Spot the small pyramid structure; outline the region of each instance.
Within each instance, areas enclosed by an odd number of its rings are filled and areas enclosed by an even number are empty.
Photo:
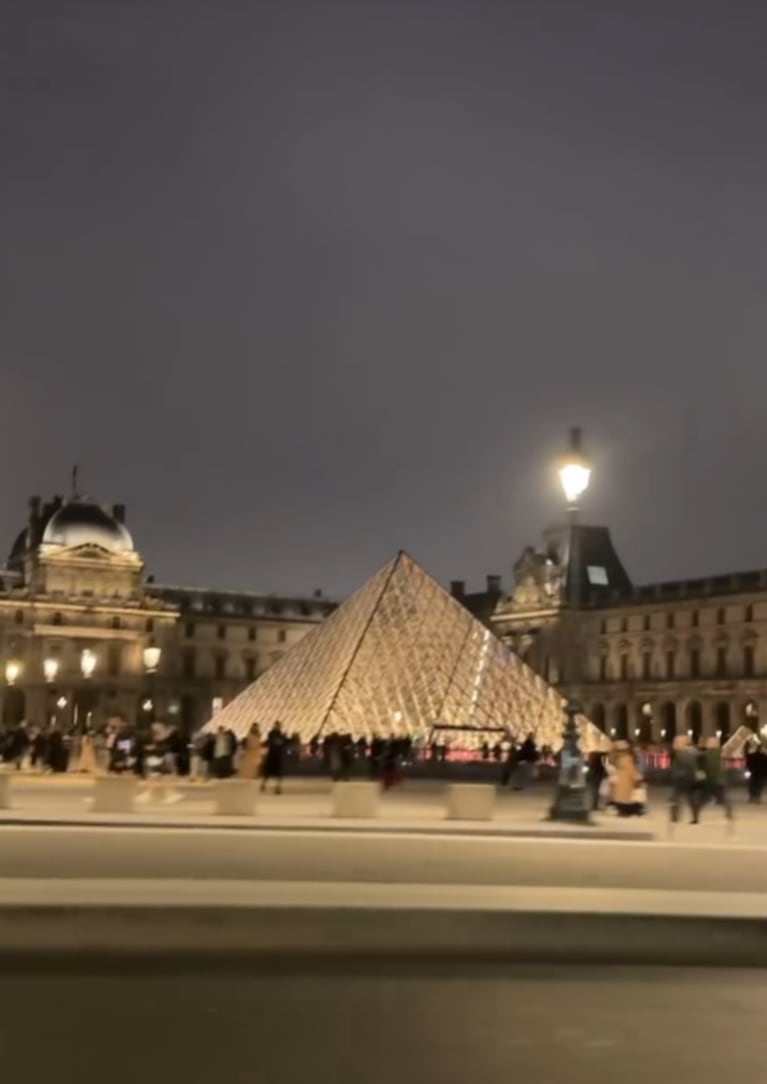
[[[564,721],[563,698],[466,609],[406,553],[401,551],[326,619],[301,640],[255,682],[215,715],[208,726],[229,728],[242,739],[255,722],[264,730],[279,720],[287,733],[299,733],[303,741],[335,731],[358,737],[405,735],[425,739],[436,723],[479,731],[488,728],[506,728],[510,737],[522,739],[532,732],[539,746],[561,747]],[[584,719],[580,725],[587,748],[598,747],[604,740],[599,730]]]

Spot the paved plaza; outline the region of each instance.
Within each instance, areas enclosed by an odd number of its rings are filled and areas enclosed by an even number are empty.
[[[147,826],[262,829],[273,828],[321,831],[355,828],[373,833],[382,831],[493,835],[558,835],[582,837],[672,840],[690,845],[721,844],[767,848],[767,806],[748,806],[743,789],[733,789],[735,821],[728,825],[720,808],[707,807],[700,825],[690,826],[685,819],[672,829],[668,816],[668,789],[661,786],[650,788],[648,814],[642,817],[623,819],[608,811],[596,815],[590,827],[548,822],[547,815],[552,798],[552,785],[540,783],[521,793],[498,787],[495,814],[490,821],[451,821],[446,819],[446,781],[413,780],[382,795],[379,814],[374,820],[347,821],[331,817],[333,783],[322,777],[298,777],[287,780],[284,793],[276,797],[271,791],[259,796],[256,817],[223,817],[215,814],[213,784],[149,780],[132,814],[95,814],[91,812],[93,780],[83,775],[60,776],[19,774],[12,777],[12,809],[0,810],[0,823],[22,823]]]

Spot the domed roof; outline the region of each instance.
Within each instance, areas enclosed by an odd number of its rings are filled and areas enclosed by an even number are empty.
[[[115,553],[133,552],[134,548],[132,537],[124,525],[116,520],[110,513],[93,501],[86,498],[73,497],[52,515],[45,528],[42,543],[69,547],[87,545],[95,545]]]

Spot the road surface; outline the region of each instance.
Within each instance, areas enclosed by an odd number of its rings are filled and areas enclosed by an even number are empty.
[[[444,1084],[489,1084],[512,1079],[538,1084],[665,1084],[689,1079],[697,1084],[752,1084],[762,1078],[764,1059],[763,1024],[767,1007],[767,975],[757,972],[659,970],[442,968],[436,964],[428,969],[286,971],[275,965],[270,972],[55,975],[5,974],[0,977],[0,1055],[5,1079],[21,1084],[53,1080],[66,1084],[132,1084],[145,1079],[187,1084],[332,1082],[336,1084],[420,1084],[431,1079]]]

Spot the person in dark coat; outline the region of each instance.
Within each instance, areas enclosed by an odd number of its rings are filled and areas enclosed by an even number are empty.
[[[761,745],[754,741],[746,755],[746,766],[749,774],[748,781],[748,801],[752,804],[761,803],[762,794],[767,776],[767,757]]]
[[[371,742],[370,749],[370,778],[374,780],[380,778],[386,746],[386,743],[380,735],[374,735]]]
[[[286,747],[286,737],[282,729],[281,723],[276,721],[268,734],[266,741],[266,753],[264,764],[261,790],[265,791],[268,779],[275,779],[275,794],[281,794],[284,774]]]
[[[48,765],[53,773],[61,773],[66,772],[68,765],[68,755],[63,735],[57,727],[53,727],[48,734],[46,755]]]
[[[588,755],[586,773],[586,785],[589,791],[591,811],[595,812],[599,810],[600,804],[600,792],[602,784],[607,775],[607,770],[605,762],[605,755],[597,750]]]

